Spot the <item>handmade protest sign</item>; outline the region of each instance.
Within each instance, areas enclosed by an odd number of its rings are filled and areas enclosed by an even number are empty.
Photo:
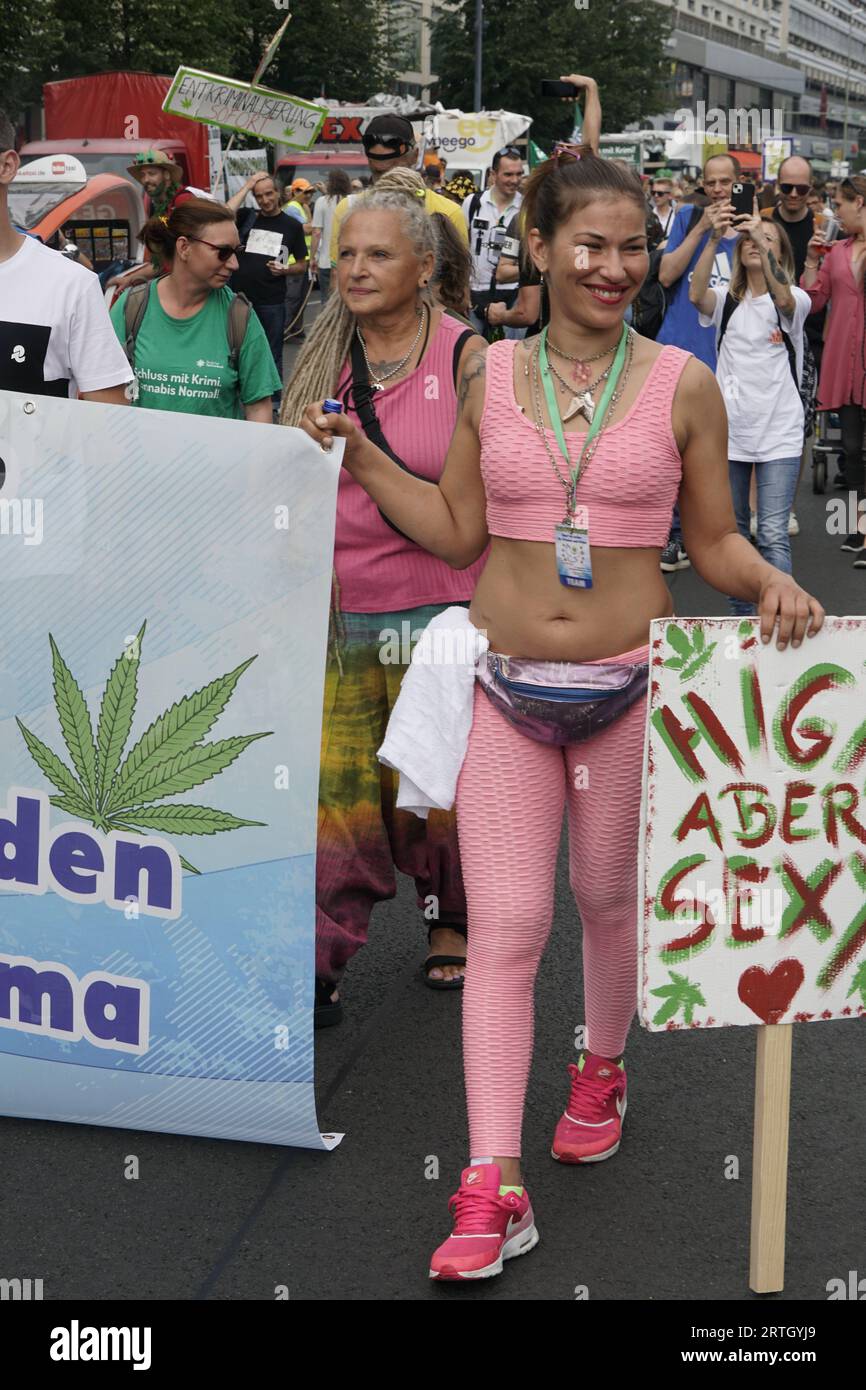
[[[0,496],[0,577],[7,607],[0,701],[0,1113],[322,1148],[336,1141],[319,1135],[313,1092],[314,894],[318,759],[339,458],[326,455],[299,430],[0,392],[0,447],[6,477]]]
[[[866,808],[862,803],[866,760],[866,618],[828,618],[819,634],[796,649],[760,644],[758,620],[679,619],[653,621],[639,881],[641,972],[639,1017],[646,1029],[661,1031],[757,1024],[750,1267],[750,1288],[760,1293],[783,1288],[792,1023],[862,1016],[866,1010]]]
[[[757,621],[682,619],[654,623],[641,886],[642,952],[641,1023],[652,1030],[807,1021],[858,1016],[866,1012],[866,675],[866,619],[828,619],[817,637],[783,652],[760,644]]]
[[[328,112],[326,108],[289,95],[250,83],[242,83],[209,73],[182,66],[178,70],[163,104],[163,110],[185,118],[279,142],[297,150],[308,150],[317,138]]]

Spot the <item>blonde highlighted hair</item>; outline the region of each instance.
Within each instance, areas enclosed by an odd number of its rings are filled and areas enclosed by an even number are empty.
[[[728,291],[735,300],[740,301],[743,297],[748,286],[747,272],[742,260],[742,247],[746,238],[739,235],[734,248],[731,275]],[[792,284],[796,284],[794,255],[792,245],[787,233],[780,223],[772,219],[765,219],[762,225],[774,227],[778,233],[780,254],[778,262]]]

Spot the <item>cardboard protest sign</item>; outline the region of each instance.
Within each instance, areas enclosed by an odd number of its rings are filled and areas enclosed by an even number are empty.
[[[318,760],[339,457],[325,454],[300,431],[242,422],[1,392],[0,447],[6,477],[0,497],[0,573],[6,605],[0,698],[0,1111],[12,1115],[315,1147],[332,1146],[318,1134],[313,1087],[314,901]]]
[[[297,150],[308,150],[316,140],[328,111],[325,107],[250,83],[242,83],[183,66],[178,70],[163,104],[163,110],[181,117],[279,142]]]
[[[862,1016],[866,1009],[866,619],[829,618],[817,637],[785,651],[761,643],[757,620],[673,619],[654,621],[646,758],[640,893],[641,960],[640,1019],[651,1030],[789,1023]]]

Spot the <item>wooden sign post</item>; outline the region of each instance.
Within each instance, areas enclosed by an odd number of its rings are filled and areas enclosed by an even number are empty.
[[[784,1285],[787,1179],[792,1042],[792,1025],[760,1026],[757,1031],[749,1287],[756,1293],[779,1292]]]
[[[818,636],[797,649],[760,644],[757,619],[660,620],[653,623],[640,866],[641,1024],[652,1031],[757,1025],[750,1287],[757,1293],[783,1289],[792,1039],[792,1024],[866,1015],[866,796],[861,804],[866,755],[866,618],[829,618]]]

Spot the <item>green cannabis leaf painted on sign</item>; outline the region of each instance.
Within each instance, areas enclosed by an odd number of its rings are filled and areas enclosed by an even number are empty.
[[[863,1003],[866,1004],[866,961],[861,963],[852,979],[851,986],[846,997],[849,998],[856,993],[859,992]]]
[[[679,670],[681,682],[689,679],[704,665],[711,659],[717,643],[713,642],[707,647],[703,628],[699,626],[692,627],[692,642],[684,630],[674,623],[670,623],[666,630],[666,638],[675,655],[665,660],[663,664],[668,668]]]
[[[208,781],[230,766],[249,745],[272,731],[228,738],[208,743],[202,742],[226,706],[238,682],[255,657],[174,704],[151,724],[123,759],[135,712],[142,641],[146,623],[128,645],[111,670],[102,698],[95,741],[85,698],[50,634],[55,702],[62,733],[75,773],[17,718],[17,722],[31,756],[58,793],[50,797],[51,805],[88,822],[104,833],[116,830],[208,835],[264,822],[246,820],[212,807],[186,804],[163,804],[165,799]],[[192,873],[200,872],[181,856],[181,865]]]
[[[706,1002],[699,988],[682,975],[669,969],[671,983],[651,990],[650,993],[666,1000],[652,1019],[653,1025],[658,1026],[673,1018],[682,1007],[686,1024],[692,1024],[694,1009],[697,1005],[704,1006]]]

